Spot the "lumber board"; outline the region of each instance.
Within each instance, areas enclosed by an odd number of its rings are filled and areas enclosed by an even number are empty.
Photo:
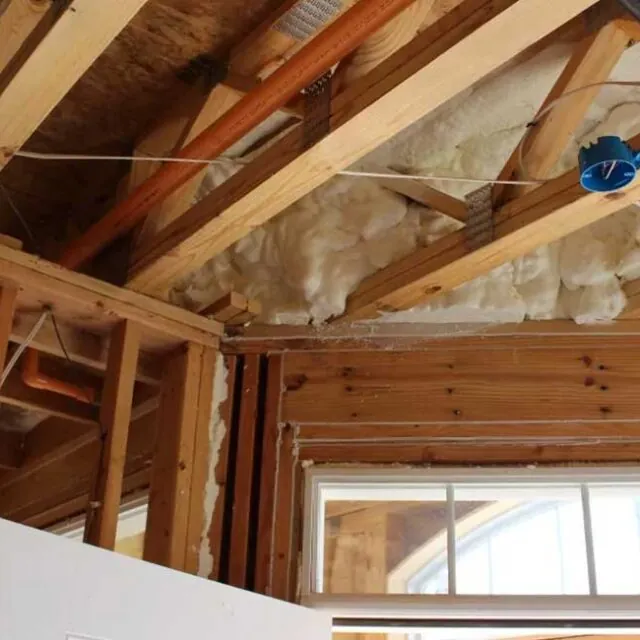
[[[415,179],[411,180],[407,179],[379,178],[375,180],[379,185],[389,190],[406,197],[418,203],[435,210],[463,223],[465,223],[467,218],[467,207],[466,203],[460,200],[430,186],[426,182]],[[394,173],[389,170],[384,170],[388,173]]]
[[[461,423],[438,423],[420,422],[400,424],[393,422],[380,422],[349,424],[300,424],[299,439],[300,445],[323,444],[361,444],[368,447],[373,443],[395,445],[412,444],[430,444],[455,446],[466,445],[527,445],[587,443],[596,444],[603,442],[613,444],[632,442],[640,443],[640,422],[633,421],[607,422],[577,422],[520,423],[509,420],[501,422]]]
[[[98,371],[105,371],[107,364],[107,351],[104,337],[85,330],[73,327],[64,322],[58,320],[58,326],[64,346],[71,361]],[[57,337],[52,321],[48,318],[33,339],[31,343],[36,350],[60,358],[67,358]],[[140,355],[137,371],[137,379],[144,383],[154,385],[159,384],[161,366],[159,356],[146,353]],[[19,345],[23,342],[39,317],[40,313],[22,312],[14,315],[14,320],[10,338],[11,342]]]
[[[524,345],[560,345],[564,340],[567,345],[579,346],[585,344],[589,345],[592,338],[599,337],[603,344],[608,344],[612,338],[631,339],[632,343],[640,334],[640,322],[633,319],[622,319],[607,324],[579,325],[570,320],[525,321],[521,323],[495,324],[457,323],[454,328],[449,324],[398,323],[360,324],[331,324],[317,327],[297,325],[255,325],[231,331],[222,341],[221,348],[224,353],[275,353],[293,351],[373,351],[377,350],[398,351],[426,351],[439,348],[454,349],[471,345],[477,348],[489,348],[494,344],[516,347]]]
[[[569,99],[557,104],[527,135],[523,152],[523,157],[528,176],[523,175],[519,165],[519,150],[515,150],[498,177],[499,180],[546,179],[563,154],[573,134],[584,118],[588,110],[601,88],[595,87],[578,93]],[[541,107],[539,113],[562,95],[590,84],[606,81],[620,58],[629,45],[629,36],[623,26],[625,21],[617,19],[608,23],[594,33],[587,36],[576,45],[572,56]],[[533,188],[520,185],[495,185],[493,192],[493,202],[501,204],[524,194]]]
[[[52,4],[52,0],[9,0],[0,10],[0,72],[5,68],[18,52],[36,28],[46,16]]]
[[[0,469],[15,469],[21,466],[24,458],[23,446],[24,442],[24,435],[15,431],[0,430]]]
[[[74,326],[82,326],[83,322],[90,325],[92,321],[105,332],[120,319],[133,320],[144,328],[144,342],[152,345],[154,336],[160,341],[169,339],[168,345],[176,345],[188,340],[197,343],[217,347],[218,337],[222,332],[221,324],[160,301],[69,270],[38,257],[0,245],[0,285],[18,286],[22,290],[17,305],[19,311],[29,303],[41,309],[44,304],[50,304],[57,316]]]
[[[216,362],[218,354],[217,350],[210,348],[204,348],[202,355],[198,397],[194,448],[193,452],[192,471],[184,569],[188,573],[199,575],[199,557],[202,540],[204,536],[205,504],[206,486],[209,474],[209,465],[212,459],[210,436],[210,426],[212,418],[212,408]]]
[[[111,550],[115,547],[117,526],[120,507],[129,428],[131,418],[136,366],[139,351],[141,328],[131,321],[123,321],[113,329],[109,349],[108,361],[100,407],[99,420],[100,428],[103,439],[96,481],[92,490],[85,526],[84,541],[90,544]]]
[[[279,355],[269,356],[267,375],[267,383],[264,426],[260,464],[260,489],[258,511],[258,532],[256,549],[254,590],[259,593],[269,593],[271,569],[273,562],[272,552],[274,540],[273,519],[276,500],[275,491],[278,468],[278,450],[280,442],[280,434],[279,430],[283,363],[283,357]]]
[[[350,424],[380,422],[408,425],[421,422],[455,424],[501,422],[524,423],[541,421],[551,424],[564,421],[605,423],[620,421],[633,422],[637,418],[639,400],[633,390],[640,376],[636,350],[628,341],[604,345],[596,337],[587,348],[564,346],[511,347],[440,349],[424,353],[398,352],[370,352],[288,353],[285,362],[282,420],[302,425],[332,423]]]
[[[225,515],[226,506],[229,498],[227,494],[227,485],[229,469],[229,458],[230,432],[234,417],[234,392],[236,377],[238,370],[238,358],[234,356],[224,356],[224,364],[227,374],[228,395],[226,399],[219,407],[220,423],[225,426],[225,432],[221,441],[217,462],[214,471],[214,479],[219,489],[213,509],[211,520],[207,534],[209,550],[213,560],[213,567],[208,577],[212,580],[222,581],[221,560],[222,562]]]
[[[419,444],[402,444],[397,446],[375,447],[341,443],[340,445],[313,444],[300,447],[300,459],[328,463],[396,464],[461,465],[549,465],[568,464],[577,465],[581,463],[591,465],[616,463],[636,466],[640,455],[640,445],[633,443],[595,445],[589,441],[586,445],[576,444],[531,445],[481,446],[463,445],[459,446]]]
[[[174,280],[186,275],[306,194],[420,118],[431,112],[594,4],[596,0],[569,0],[558,4],[551,13],[545,0],[494,1],[466,0],[371,72],[336,97],[332,105],[331,132],[312,148],[303,152],[301,128],[297,128],[158,234],[154,247],[134,253],[128,287],[161,296]]]
[[[426,302],[435,296],[451,290],[503,264],[632,205],[640,198],[640,182],[633,183],[624,190],[609,194],[587,192],[579,185],[578,170],[573,170],[506,204],[494,214],[494,240],[479,249],[469,251],[464,230],[454,232],[427,247],[418,250],[365,279],[349,297],[341,321],[352,321],[376,317],[381,312],[389,312],[407,309]],[[640,143],[640,135],[630,141],[632,146]]]
[[[229,565],[228,584],[241,588],[248,588],[247,580],[249,543],[251,526],[251,514],[253,475],[257,452],[256,447],[259,391],[261,368],[259,355],[250,355],[245,359],[242,383],[242,399],[240,407],[237,442],[238,446],[236,456],[236,471],[233,501],[233,514],[229,555]]]
[[[100,449],[100,433],[98,428],[80,431],[76,426],[65,430],[63,422],[42,422],[27,436],[25,442],[25,460],[20,468],[6,473],[0,481],[0,517],[19,522],[23,522],[80,496],[84,496],[84,507],[88,499],[90,485],[94,477]],[[153,442],[155,430],[155,415],[151,414],[132,423],[127,448],[126,477],[143,470],[147,472],[152,455]],[[125,482],[125,491],[132,491],[131,486]],[[148,477],[139,479],[143,484],[148,482]]]
[[[1,86],[0,103],[0,172],[12,156],[13,152],[21,147],[68,91],[146,2],[146,0],[123,0],[105,3],[92,0],[72,0],[48,32],[16,73]],[[34,86],[38,92],[34,96]]]
[[[197,426],[199,389],[203,349],[201,345],[188,343],[183,349],[179,349],[165,364],[161,389],[160,407],[157,413],[158,423],[153,460],[147,526],[145,534],[144,560],[179,570],[184,570],[185,564],[189,521],[190,497]]]

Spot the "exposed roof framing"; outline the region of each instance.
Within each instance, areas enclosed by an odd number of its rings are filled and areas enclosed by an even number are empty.
[[[466,0],[359,81],[335,97],[332,102],[331,132],[311,149],[303,152],[299,127],[158,234],[152,246],[139,249],[134,255],[129,287],[155,295],[163,295],[172,282],[186,275],[334,175],[409,125],[446,102],[593,5],[597,0],[568,0],[558,4],[550,12],[544,0]]]
[[[407,309],[427,301],[437,295],[450,290],[505,263],[631,205],[640,198],[640,184],[636,183],[624,191],[612,194],[588,193],[580,186],[578,172],[574,170],[505,205],[494,213],[494,241],[474,251],[469,250],[464,230],[454,232],[427,247],[423,248],[392,264],[363,281],[354,293],[349,296],[344,320],[374,318],[378,313]],[[640,144],[640,136],[636,136],[630,144]]]
[[[72,0],[64,3],[53,3],[50,10],[59,15],[45,36],[32,46],[28,38],[0,76],[0,170],[7,164],[14,152],[22,146],[69,90],[144,4],[147,0],[113,0],[109,2],[96,2],[92,0]],[[9,21],[22,30],[25,38],[34,31],[31,18],[23,22],[21,13],[18,6],[15,11],[10,11],[8,19],[4,18],[5,26]],[[24,5],[23,1],[11,4]]]

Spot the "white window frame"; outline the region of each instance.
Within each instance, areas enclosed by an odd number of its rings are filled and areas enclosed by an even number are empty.
[[[309,466],[305,471],[305,489],[301,578],[301,603],[333,614],[335,630],[365,633],[389,627],[395,632],[410,632],[422,627],[491,623],[499,626],[518,627],[568,635],[583,632],[589,633],[624,634],[640,632],[640,596],[613,596],[597,594],[589,493],[591,487],[640,484],[640,467],[570,468],[372,468],[323,466]],[[580,486],[583,514],[590,596],[462,596],[455,593],[455,540],[454,494],[452,487],[455,483],[517,486],[519,482],[551,486],[566,483]],[[450,595],[414,594],[321,594],[324,557],[324,515],[326,503],[333,500],[382,501],[389,500],[408,501],[433,499],[435,489],[440,500],[444,488],[447,501],[448,560],[453,568],[449,583]]]

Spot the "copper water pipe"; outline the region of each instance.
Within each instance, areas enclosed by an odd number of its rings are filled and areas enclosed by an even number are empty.
[[[411,4],[415,0],[361,0],[325,29],[265,80],[246,95],[227,112],[195,138],[178,153],[178,157],[201,159],[214,159],[359,46],[365,40]],[[201,171],[202,164],[169,163],[164,165],[76,240],[68,244],[58,262],[66,268],[75,269],[95,255],[113,240],[131,230],[143,220],[148,211]],[[39,373],[38,369],[39,353],[29,348],[23,358],[23,381],[27,384],[84,400],[76,395],[77,388]]]
[[[95,390],[90,387],[80,387],[67,382],[56,379],[39,371],[39,351],[32,349],[27,349],[22,357],[21,377],[24,383],[28,386],[34,388],[48,391],[76,399],[78,401],[90,404],[95,401]]]
[[[201,159],[214,159],[351,52],[366,39],[415,0],[360,0],[254,89],[247,94],[228,111],[181,150],[177,157]],[[96,254],[113,240],[129,231],[142,221],[149,210],[202,170],[202,164],[168,163],[163,166],[77,239],[68,244],[59,261],[62,266],[75,269]]]

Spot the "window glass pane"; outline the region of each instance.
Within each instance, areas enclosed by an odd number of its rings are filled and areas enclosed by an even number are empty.
[[[440,569],[441,580],[433,585],[431,593],[447,593],[446,532],[447,515],[445,488],[432,491],[433,499],[419,502],[329,501],[325,507],[324,540],[323,592],[328,593],[348,593],[369,594],[418,592],[420,585],[413,579],[427,561],[436,564]]]
[[[456,501],[456,523],[457,593],[462,594],[525,595],[588,594],[588,581],[585,543],[580,495],[577,487],[559,492],[553,489],[546,491],[543,485],[536,489],[537,497],[532,499],[530,490],[522,491],[516,487],[511,490],[503,488],[499,492],[504,499],[472,502],[468,501]],[[458,492],[464,496],[464,486]]]
[[[640,594],[640,487],[598,487],[590,489],[596,571],[598,594]]]

